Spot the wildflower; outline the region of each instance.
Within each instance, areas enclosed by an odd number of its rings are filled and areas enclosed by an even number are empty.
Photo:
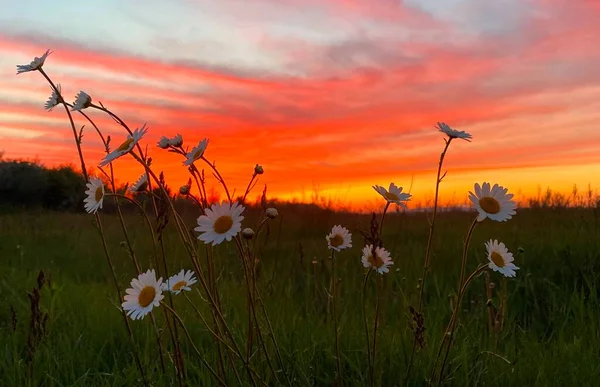
[[[472,138],[472,135],[464,131],[460,131],[453,129],[445,123],[441,122],[438,122],[437,125],[438,130],[443,133],[447,135],[450,139],[457,138],[465,140],[470,142]]]
[[[184,290],[191,291],[190,286],[197,282],[197,280],[194,276],[194,271],[188,270],[187,272],[182,269],[179,273],[172,276],[164,283],[162,284],[161,289],[164,291],[170,291],[175,294],[178,294]]]
[[[144,135],[147,131],[146,124],[145,124],[140,128],[136,128],[132,135],[128,135],[126,140],[116,149],[110,153],[104,158],[100,164],[100,166],[104,166],[110,163],[116,159],[129,152],[133,149],[133,148]]]
[[[340,251],[347,248],[352,247],[352,242],[351,238],[352,234],[345,228],[340,225],[333,227],[331,233],[325,237],[328,243],[328,248],[339,252]]]
[[[169,145],[173,146],[174,147],[178,147],[182,146],[183,142],[183,139],[181,134],[177,134],[177,135],[168,140]]]
[[[145,191],[148,185],[148,177],[146,173],[143,173],[139,178],[129,189],[132,192],[141,192]]]
[[[487,250],[489,263],[489,268],[502,274],[507,277],[516,277],[516,271],[520,268],[513,264],[514,259],[513,256],[502,242],[498,243],[498,240],[490,240],[484,244]]]
[[[408,193],[402,193],[403,188],[397,186],[392,182],[389,187],[389,191],[383,187],[378,185],[372,187],[382,196],[386,199],[388,203],[394,203],[405,206],[407,204],[403,203],[411,199],[412,195]]]
[[[122,307],[133,320],[144,318],[147,314],[151,312],[153,308],[159,306],[160,302],[164,297],[162,293],[162,278],[156,279],[155,271],[153,269],[139,275],[137,279],[132,279],[130,288],[126,289],[126,293]]]
[[[92,98],[86,93],[84,91],[80,91],[77,95],[75,101],[71,110],[74,111],[80,111],[92,105]]]
[[[159,147],[163,149],[167,149],[169,146],[170,141],[167,137],[163,136],[162,136],[157,144],[158,146]]]
[[[87,196],[84,200],[85,206],[85,210],[89,213],[96,213],[99,208],[101,209],[103,204],[104,194],[104,187],[103,183],[101,179],[96,177],[90,177],[90,181],[85,186],[89,189],[85,191]]]
[[[260,175],[264,173],[264,170],[262,166],[258,164],[257,163],[254,169],[254,172],[256,175]]]
[[[266,211],[266,216],[271,219],[274,219],[278,217],[278,212],[276,208],[267,208]]]
[[[56,91],[53,87],[51,95],[46,103],[45,102],[44,108],[49,111],[50,111],[62,101],[60,94],[61,87],[60,84],[55,85],[57,89]],[[57,92],[58,89],[58,94]]]
[[[512,218],[512,215],[515,215],[516,203],[510,199],[515,195],[511,194],[507,194],[507,189],[496,184],[490,189],[490,183],[485,182],[481,187],[477,182],[474,187],[475,193],[469,192],[469,198],[479,213],[477,220],[482,222],[486,217],[493,220],[502,222]]]
[[[191,152],[187,153],[186,157],[186,161],[183,164],[188,166],[194,163],[194,162],[202,157],[207,147],[209,140],[206,138],[199,142],[199,144],[195,147],[193,148]]]
[[[389,267],[395,263],[391,259],[389,252],[382,247],[377,247],[375,250],[375,257],[373,257],[373,245],[368,245],[363,248],[362,263],[365,268],[372,268],[376,270],[379,274],[383,274],[389,272]]]
[[[251,228],[245,228],[242,232],[242,236],[246,239],[251,239],[254,237],[255,233]]]
[[[47,57],[51,52],[52,51],[48,50],[40,57],[35,57],[34,60],[27,65],[17,65],[17,75],[23,73],[38,70],[42,68]]]
[[[241,222],[244,218],[241,214],[245,208],[237,203],[231,204],[225,201],[220,204],[213,204],[210,209],[205,209],[205,215],[200,216],[197,220],[199,226],[194,229],[202,234],[198,235],[198,239],[203,241],[207,244],[212,242],[212,245],[217,245],[225,240],[229,241],[241,231]]]

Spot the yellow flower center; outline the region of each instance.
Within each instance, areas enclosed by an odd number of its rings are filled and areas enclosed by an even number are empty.
[[[213,227],[214,231],[218,234],[223,234],[230,230],[233,224],[233,220],[231,216],[227,215],[225,215],[220,217],[214,222]]]
[[[98,202],[102,199],[104,194],[103,191],[103,186],[101,186],[97,188],[95,192],[95,201]]]
[[[498,253],[494,251],[494,252],[491,253],[491,259],[494,264],[498,267],[501,268],[505,266],[505,262],[501,254]]]
[[[193,156],[193,160],[197,160],[198,159],[203,155],[204,149],[205,148],[200,147],[194,152]]]
[[[330,237],[330,245],[333,247],[337,247],[341,246],[344,242],[344,238],[339,234],[335,234],[331,239]]]
[[[129,138],[119,146],[116,150],[120,152],[126,151],[129,150],[130,146],[134,141],[133,138]]]
[[[398,201],[400,200],[399,196],[395,194],[390,192],[386,192],[385,196],[386,198],[387,199],[391,201]]]
[[[187,284],[188,283],[184,280],[178,282],[173,286],[173,290],[176,291],[180,290],[181,288],[186,286]]]
[[[372,252],[368,257],[367,259],[371,266],[375,268],[379,268],[385,265],[382,259],[376,254],[374,259]]]
[[[493,197],[485,196],[479,200],[479,204],[483,210],[487,213],[492,214],[496,214],[500,212],[500,205],[498,201],[494,198]]]
[[[156,289],[152,286],[145,286],[141,291],[138,297],[138,301],[141,307],[146,307],[151,304],[154,300],[156,293]]]

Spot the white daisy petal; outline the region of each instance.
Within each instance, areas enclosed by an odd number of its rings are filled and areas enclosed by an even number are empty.
[[[129,187],[129,191],[132,192],[141,192],[145,191],[148,185],[148,177],[146,173],[143,173],[139,178],[133,185]]]
[[[127,295],[124,298],[125,301],[121,305],[123,309],[132,320],[142,319],[156,307],[160,305],[160,301],[165,297],[162,293],[162,277],[157,280],[154,270],[150,270],[139,275],[137,279],[132,279],[131,283],[131,287],[126,290]]]
[[[375,250],[375,257],[373,257],[373,245],[368,245],[363,248],[363,252],[361,260],[365,268],[371,268],[375,270],[380,274],[383,274],[389,272],[389,267],[395,263],[391,259],[390,253],[382,247],[377,247]]]
[[[229,241],[241,231],[241,221],[245,218],[241,214],[245,208],[237,203],[231,204],[225,201],[220,204],[213,204],[210,209],[205,209],[205,215],[200,216],[197,220],[198,226],[194,230],[202,233],[197,237],[206,244],[211,243],[215,245],[222,243],[225,240]]]
[[[474,189],[475,193],[469,191],[469,198],[478,212],[478,221],[482,221],[486,218],[501,222],[511,219],[516,213],[516,203],[511,200],[513,196],[512,194],[507,194],[507,189],[496,184],[490,190],[490,184],[486,182],[481,186],[477,183],[475,184]]]
[[[182,290],[191,291],[190,286],[198,282],[194,276],[194,272],[190,270],[186,271],[182,269],[179,273],[172,276],[163,284],[163,290],[170,291],[175,294],[179,294]]]
[[[77,94],[75,102],[73,104],[72,111],[80,111],[88,107],[92,104],[92,99],[88,94],[83,91],[81,91]]]
[[[345,228],[340,225],[333,227],[331,233],[325,237],[328,244],[328,248],[339,252],[344,249],[352,247],[352,240],[351,238],[352,234]]]
[[[472,138],[472,135],[464,131],[460,131],[453,129],[448,125],[447,124],[442,122],[438,122],[437,125],[438,130],[443,133],[447,135],[450,139],[457,138],[465,140],[470,142]]]
[[[408,193],[402,193],[403,188],[397,186],[392,182],[389,187],[389,191],[383,187],[378,185],[372,186],[379,194],[385,198],[388,203],[395,203],[399,205],[406,206],[405,202],[409,201],[412,195]]]
[[[60,94],[61,88],[60,84],[56,84],[56,90],[53,88],[51,88],[52,93],[47,102],[45,103],[44,108],[49,111],[50,111],[62,101]]]
[[[104,186],[102,180],[96,177],[90,177],[90,182],[86,184],[87,189],[84,193],[88,196],[84,199],[84,203],[85,210],[89,213],[96,213],[98,209],[102,209],[103,201],[105,195]]]
[[[514,259],[513,255],[509,252],[504,243],[500,243],[496,240],[489,240],[485,244],[488,255],[489,265],[488,263],[489,268],[502,274],[507,277],[516,277],[516,270],[520,269],[513,263]]]
[[[202,157],[208,145],[209,141],[206,137],[195,147],[186,155],[186,160],[183,164],[187,166],[188,166],[194,163],[194,162]]]
[[[17,65],[17,75],[23,73],[38,70],[42,68],[47,57],[47,56],[51,54],[52,53],[49,49],[40,57],[35,57],[33,61],[26,65]]]
[[[144,125],[140,128],[135,129],[131,135],[128,135],[126,140],[116,149],[111,152],[101,161],[100,165],[101,167],[107,165],[118,158],[126,154],[131,151],[134,147],[147,132],[147,128],[145,122]]]

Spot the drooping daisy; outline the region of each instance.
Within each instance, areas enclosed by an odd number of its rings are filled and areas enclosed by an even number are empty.
[[[443,133],[447,135],[450,139],[457,138],[465,140],[470,142],[472,138],[472,135],[467,132],[463,131],[459,131],[451,128],[450,126],[445,123],[441,122],[438,122],[437,125],[438,130]]]
[[[76,96],[76,98],[73,104],[72,111],[80,111],[91,106],[92,102],[92,98],[88,94],[83,91],[80,91]]]
[[[241,214],[245,208],[236,202],[232,205],[224,201],[220,204],[213,204],[210,209],[205,209],[205,215],[200,216],[197,220],[199,226],[194,229],[202,234],[198,235],[198,239],[204,241],[205,245],[211,243],[215,245],[219,244],[225,240],[229,241],[241,231],[241,222],[244,218]]]
[[[375,257],[373,257],[373,245],[368,245],[363,248],[363,254],[361,260],[365,268],[372,268],[376,270],[379,274],[383,274],[389,272],[389,267],[395,263],[391,259],[390,253],[382,247],[377,247],[375,250]]]
[[[181,134],[177,134],[177,135],[168,140],[170,145],[174,147],[180,147],[183,143],[183,139]]]
[[[137,279],[135,277],[131,282],[131,288],[126,289],[126,293],[122,307],[133,320],[142,319],[155,307],[159,306],[161,300],[165,297],[162,293],[162,278],[156,279],[155,271],[153,269],[139,275]]]
[[[469,198],[479,213],[477,220],[482,222],[486,217],[493,220],[502,222],[512,218],[512,215],[516,215],[516,203],[510,199],[515,195],[506,193],[509,191],[505,188],[496,184],[490,189],[490,183],[485,182],[481,187],[477,182],[474,187],[475,193],[469,191]]]
[[[389,191],[383,187],[378,185],[373,186],[374,189],[390,203],[394,203],[405,206],[406,204],[403,202],[409,201],[412,195],[408,193],[402,193],[403,188],[397,186],[392,182],[389,187]]]
[[[520,268],[513,263],[514,259],[513,256],[502,242],[498,243],[498,240],[490,240],[484,244],[487,250],[489,263],[489,268],[502,274],[507,277],[515,277],[517,272],[514,272]]]
[[[148,185],[148,177],[146,173],[143,173],[139,178],[129,189],[132,192],[141,192],[145,191]]]
[[[98,209],[102,208],[104,196],[104,187],[103,183],[101,179],[96,177],[90,177],[90,181],[85,185],[88,189],[84,192],[87,196],[84,200],[85,206],[84,204],[85,210],[89,213],[96,213]]]
[[[328,248],[339,252],[340,251],[347,248],[352,247],[352,242],[351,238],[352,234],[344,227],[338,225],[333,227],[331,233],[325,237],[328,243]]]
[[[60,84],[57,84],[56,87],[58,91],[58,94],[57,92],[53,87],[51,95],[46,103],[45,102],[44,108],[49,111],[50,111],[61,102],[61,98],[60,94],[61,88]]]
[[[41,57],[35,57],[33,61],[26,65],[17,65],[17,75],[23,73],[37,70],[42,68],[47,57],[52,52],[48,49]]]
[[[194,276],[194,272],[190,270],[186,271],[182,269],[179,273],[172,276],[164,283],[162,285],[162,291],[170,291],[175,294],[178,294],[184,290],[191,291],[190,286],[197,282],[197,280]]]
[[[191,152],[187,153],[186,157],[186,161],[183,164],[187,166],[191,165],[195,161],[201,158],[203,155],[207,147],[209,140],[206,138],[199,142],[197,146],[193,148]]]
[[[145,134],[148,130],[145,123],[141,128],[135,129],[132,135],[128,135],[126,140],[116,149],[114,150],[105,157],[100,164],[100,166],[104,166],[110,163],[116,159],[131,151],[138,142]]]
[[[156,145],[162,149],[167,149],[169,146],[169,142],[170,142],[168,138],[164,136],[162,136]]]

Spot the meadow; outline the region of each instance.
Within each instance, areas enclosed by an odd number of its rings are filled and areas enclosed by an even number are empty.
[[[485,275],[478,276],[470,286],[462,304],[444,385],[594,386],[600,383],[600,313],[598,288],[600,272],[600,214],[596,208],[517,209],[517,215],[507,224],[485,220],[474,230],[468,260],[469,272],[487,258],[484,242],[491,238],[502,240],[514,254],[519,269],[516,278],[505,278],[493,271],[489,276],[492,286],[486,285]],[[94,219],[91,215],[33,211],[0,215],[0,367],[0,386],[121,386],[142,384],[119,308],[122,301],[116,295]],[[258,240],[257,284],[283,359],[274,365],[281,380],[293,386],[327,386],[334,385],[336,365],[328,289],[330,285],[329,252],[325,238],[333,225],[343,224],[353,233],[353,247],[336,254],[341,362],[345,386],[363,386],[369,383],[361,305],[361,290],[366,271],[360,260],[363,239],[359,230],[369,231],[370,216],[321,210],[310,207],[283,207]],[[440,211],[432,246],[432,264],[424,294],[425,345],[415,356],[410,377],[406,379],[413,337],[413,318],[408,306],[416,303],[429,227],[426,213],[389,212],[381,238],[396,263],[382,279],[376,367],[377,386],[428,385],[433,360],[451,315],[457,285],[464,237],[475,215],[474,211]],[[224,316],[242,346],[248,324],[243,267],[232,243],[215,246],[213,260]],[[216,369],[219,355],[215,341],[186,299],[180,295],[173,300],[199,354],[184,336],[180,337],[188,385],[214,386],[217,382],[200,361],[200,356]],[[163,354],[166,371],[162,372],[155,333],[147,317],[130,323],[147,378],[152,386],[177,385],[171,355]],[[121,290],[136,276],[116,215],[103,215],[104,230]],[[132,212],[124,215],[130,241],[144,270],[152,266],[152,246],[142,217]],[[167,226],[163,236],[170,272],[191,269],[188,256],[173,227]],[[37,314],[48,313],[45,323],[31,323],[31,303],[27,295],[37,286],[39,271],[45,273]],[[198,285],[185,294],[208,320],[211,311]],[[270,375],[264,358],[258,350],[253,365],[268,385],[278,385]],[[367,284],[367,319],[372,325],[376,287],[374,282]],[[488,311],[503,306],[503,325],[490,324]],[[169,350],[162,309],[154,312],[162,333],[162,344]],[[250,210],[244,225],[257,223],[258,210]],[[185,213],[184,219],[191,229],[199,213]],[[32,352],[32,329],[40,331]],[[234,375],[227,374],[227,384],[235,385]],[[204,252],[204,244],[198,241],[199,252]],[[206,270],[205,253],[200,261]]]

